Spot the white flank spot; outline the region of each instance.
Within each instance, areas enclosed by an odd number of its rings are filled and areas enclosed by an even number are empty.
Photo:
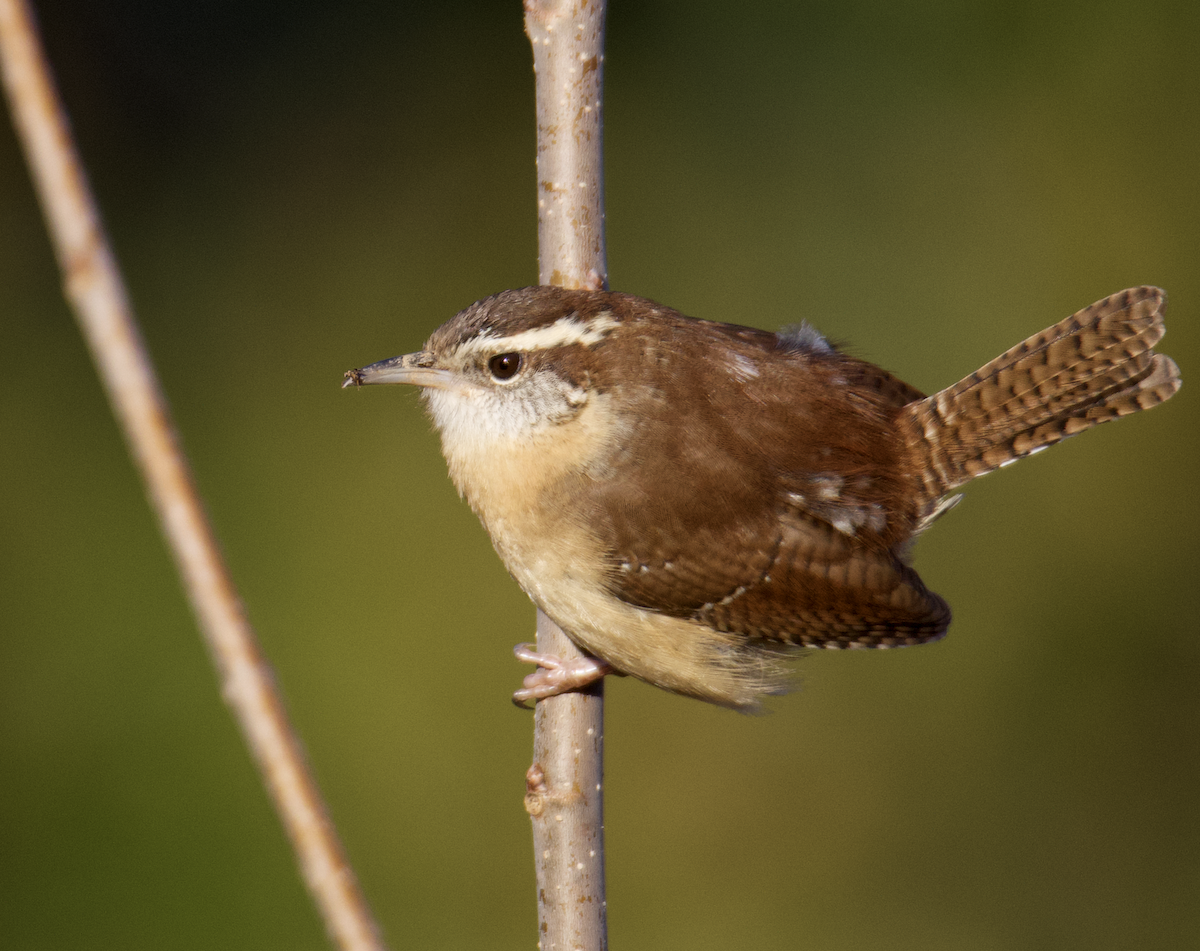
[[[728,368],[731,375],[736,379],[742,382],[746,382],[759,376],[759,371],[757,367],[751,360],[740,354],[732,354]]]
[[[844,516],[840,516],[831,521],[832,526],[838,531],[847,536],[854,536],[856,525],[850,518]]]
[[[725,606],[731,603],[747,591],[747,587],[740,585],[732,592],[720,600],[719,605]],[[769,581],[769,576],[763,580]]]
[[[829,501],[838,499],[845,480],[836,475],[824,475],[816,477],[812,480],[817,489],[818,498]]]
[[[872,531],[881,532],[886,528],[886,515],[880,506],[876,504],[871,504],[868,508],[868,513],[866,517],[866,524]]]

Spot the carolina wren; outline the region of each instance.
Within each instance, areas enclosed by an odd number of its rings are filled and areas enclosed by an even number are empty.
[[[841,353],[807,324],[778,333],[695,319],[634,295],[546,286],[506,291],[473,304],[434,332],[421,351],[349,371],[342,386],[401,382],[421,387],[455,485],[483,522],[503,563],[528,596],[597,662],[571,671],[527,650],[517,654],[545,665],[517,697],[543,697],[616,670],[681,694],[747,710],[785,687],[788,648],[887,648],[933,641],[945,635],[952,615],[946,601],[926,588],[907,560],[916,537],[959,499],[950,492],[972,479],[1095,425],[1156,405],[1176,393],[1181,381],[1174,361],[1151,350],[1163,335],[1164,292],[1147,286],[1114,294],[1021,343],[953,386],[928,397],[874,365]]]

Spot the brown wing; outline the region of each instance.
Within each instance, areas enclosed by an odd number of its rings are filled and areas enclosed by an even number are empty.
[[[697,536],[693,545],[675,547],[670,558],[641,556],[627,546],[613,574],[614,591],[625,601],[674,615],[694,618],[718,630],[805,646],[832,647],[885,647],[919,643],[943,636],[950,622],[950,610],[944,600],[927,590],[914,570],[889,551],[865,547],[827,523],[798,512],[789,512],[765,525],[755,538],[743,525],[738,531],[706,531]]]
[[[628,452],[614,456],[615,473],[597,484],[595,529],[611,558],[610,583],[614,594],[628,602],[676,616],[693,618],[717,629],[796,644],[837,647],[898,645],[939,637],[949,624],[949,610],[896,555],[915,529],[912,490],[900,475],[894,417],[900,406],[920,394],[880,370],[832,351],[804,351],[759,362],[767,335],[710,325],[710,333],[724,337],[710,343],[709,375],[680,392],[672,360],[695,336],[665,341],[648,356],[645,373],[618,395],[638,410],[625,446],[649,446],[658,463],[653,477],[645,477],[646,460]]]
[[[889,552],[865,548],[824,522],[801,515],[789,515],[781,519],[777,555],[769,570],[756,582],[714,604],[704,606],[693,615],[716,629],[799,645],[830,648],[903,646],[943,637],[951,620],[947,602],[926,589],[915,571]]]

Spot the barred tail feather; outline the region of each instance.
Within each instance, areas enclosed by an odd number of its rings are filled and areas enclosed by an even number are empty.
[[[1144,286],[1113,294],[1023,342],[958,383],[934,395],[909,404],[900,415],[921,466],[928,499],[932,503],[967,481],[1100,423],[1151,407],[1168,399],[1180,387],[1180,372],[1172,360],[1151,350],[1164,334],[1165,293],[1159,288]]]

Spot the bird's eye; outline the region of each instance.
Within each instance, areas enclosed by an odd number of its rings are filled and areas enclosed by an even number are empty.
[[[509,380],[515,376],[522,366],[522,355],[517,352],[509,352],[492,356],[488,362],[488,368],[493,378],[499,381]]]

